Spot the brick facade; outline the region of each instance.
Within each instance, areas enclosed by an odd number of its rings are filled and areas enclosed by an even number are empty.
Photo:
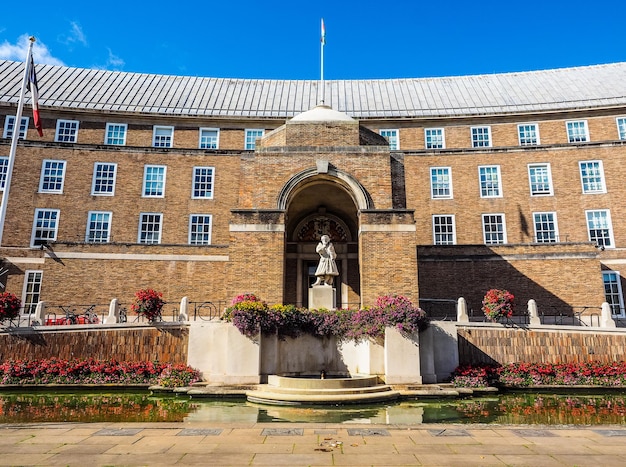
[[[618,136],[615,117],[626,114],[626,109],[586,109],[529,114],[439,118],[414,117],[394,120],[333,118],[323,121],[301,117],[285,122],[275,118],[246,117],[225,119],[69,110],[45,106],[42,111],[45,136],[39,139],[31,127],[18,148],[2,245],[7,289],[22,296],[25,270],[44,270],[40,299],[53,303],[106,302],[114,297],[128,303],[136,289],[150,287],[160,290],[173,303],[188,295],[192,301],[227,300],[242,292],[252,292],[269,302],[305,304],[308,268],[317,260],[314,238],[299,239],[297,230],[313,213],[326,220],[338,219],[346,237],[333,239],[339,252],[341,305],[371,305],[379,294],[400,293],[412,298],[455,299],[462,295],[476,308],[488,287],[509,288],[522,302],[533,297],[541,307],[572,312],[578,306],[599,306],[605,298],[601,272],[614,270],[626,275],[626,256],[620,251],[626,242],[626,144]],[[60,209],[57,238],[48,248],[30,247],[35,209]],[[614,245],[601,251],[589,242],[586,210],[610,210]],[[112,212],[110,242],[92,245],[84,242],[89,211]],[[67,161],[62,194],[40,193],[42,162],[47,159]],[[98,161],[118,164],[114,196],[91,195],[94,165]],[[581,189],[580,161],[602,161],[606,192],[585,195]],[[532,215],[538,212],[555,212],[558,220],[558,242],[536,245]],[[163,215],[161,243],[157,245],[138,244],[139,214],[155,212]],[[507,245],[484,245],[482,214],[503,214],[506,226]],[[145,165],[166,166],[165,194],[161,197],[141,196]],[[528,165],[550,164],[552,192],[549,196],[530,196]],[[193,214],[212,215],[211,245],[189,245],[189,217]],[[454,216],[456,245],[434,247],[432,215]],[[192,198],[193,167],[214,168],[213,195],[209,200]],[[431,197],[431,168],[446,167],[451,172],[453,193],[447,200]],[[499,166],[501,196],[487,198],[480,195],[480,166]],[[77,144],[53,142],[57,119],[80,120]],[[128,124],[126,147],[104,145],[107,122]],[[566,121],[586,120],[590,142],[568,144]],[[165,149],[151,147],[154,125],[174,127],[173,147]],[[541,144],[520,147],[517,126],[521,123],[537,124]],[[219,128],[219,149],[198,150],[199,128]],[[444,128],[445,149],[425,149],[424,129]],[[471,127],[490,127],[491,147],[472,148]],[[255,151],[243,151],[246,128],[265,129]],[[377,130],[398,128],[400,151],[392,152]],[[0,156],[8,156],[10,139],[0,139]],[[14,112],[9,104],[0,104],[0,120]]]

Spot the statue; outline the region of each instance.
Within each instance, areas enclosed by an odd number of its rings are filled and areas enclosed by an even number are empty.
[[[312,286],[325,285],[332,286],[334,277],[339,275],[337,267],[335,262],[336,254],[333,246],[328,235],[322,235],[321,239],[316,248],[316,252],[320,255],[320,260],[314,276],[317,276],[317,280]]]

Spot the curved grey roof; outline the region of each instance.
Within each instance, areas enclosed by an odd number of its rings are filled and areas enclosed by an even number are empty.
[[[626,105],[626,62],[612,64],[512,73],[434,78],[381,79],[363,80],[325,80],[325,105],[356,118],[394,118],[459,116],[532,112]],[[211,117],[288,118],[313,108],[318,102],[319,80],[276,80],[209,78],[132,73],[47,65],[36,65],[40,95],[40,106],[86,110]],[[23,75],[23,62],[0,61],[0,103],[17,103]]]

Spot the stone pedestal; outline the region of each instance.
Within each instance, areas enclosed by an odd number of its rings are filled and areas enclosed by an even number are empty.
[[[334,311],[336,302],[336,290],[334,287],[327,285],[320,285],[316,286],[309,287],[309,294],[308,309],[318,309],[323,308]]]
[[[420,361],[419,334],[416,333],[410,336],[404,336],[400,331],[393,327],[387,327],[385,331],[385,380],[386,384],[422,384]]]

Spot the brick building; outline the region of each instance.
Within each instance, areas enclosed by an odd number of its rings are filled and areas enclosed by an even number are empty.
[[[618,316],[624,316],[622,285],[626,262],[626,184],[626,63],[532,72],[444,78],[346,81],[324,81],[326,105],[318,105],[319,81],[218,79],[134,74],[43,65],[37,66],[44,136],[39,138],[26,111],[22,121],[0,254],[7,290],[21,295],[27,307],[41,299],[51,303],[107,303],[112,297],[128,303],[138,288],[155,287],[172,303],[187,295],[191,301],[226,300],[242,292],[254,292],[267,302],[307,305],[307,292],[318,257],[314,248],[322,233],[330,234],[338,254],[337,306],[369,305],[382,293],[403,293],[423,306],[464,296],[477,311],[485,291],[494,287],[510,289],[521,304],[533,297],[543,313],[596,312],[607,299]],[[0,120],[4,122],[0,151],[0,164],[6,170],[24,64],[0,60]]]

